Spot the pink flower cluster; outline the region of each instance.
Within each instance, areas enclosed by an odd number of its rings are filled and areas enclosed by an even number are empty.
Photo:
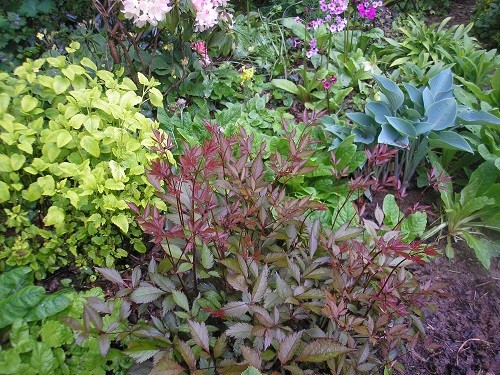
[[[192,0],[193,5],[196,11],[196,20],[195,31],[203,31],[208,29],[216,25],[218,20],[220,11],[219,7],[226,7],[228,0]]]
[[[331,75],[328,79],[326,78],[325,78],[321,80],[323,87],[324,90],[326,91],[330,89],[332,87],[330,86],[334,84],[337,82],[337,78],[335,75]]]
[[[191,45],[192,49],[194,50],[200,55],[201,59],[201,65],[204,66],[211,64],[211,60],[208,54],[206,43],[202,41],[196,41],[198,42],[193,42]]]
[[[360,17],[372,20],[375,18],[376,13],[376,9],[381,6],[382,6],[382,1],[366,1],[360,0],[357,6],[357,7]]]
[[[164,20],[165,16],[172,8],[169,0],[122,0],[123,8],[123,13],[126,18],[132,20],[137,27],[142,27],[148,24],[155,26],[160,22]]]

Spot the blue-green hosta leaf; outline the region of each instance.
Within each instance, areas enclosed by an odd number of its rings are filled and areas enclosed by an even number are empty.
[[[417,88],[409,83],[405,83],[403,84],[407,91],[410,98],[413,102],[414,103],[418,105],[422,108],[424,107],[423,97],[422,90]]]
[[[346,114],[346,116],[356,124],[358,124],[369,128],[375,126],[376,124],[371,116],[366,115],[365,113],[359,112],[351,112]]]
[[[449,68],[442,71],[429,80],[429,86],[430,90],[434,97],[436,97],[442,93],[447,92],[453,89],[453,77],[450,69]]]
[[[408,137],[416,137],[417,135],[415,128],[413,125],[413,123],[407,120],[401,118],[395,117],[386,117],[387,120],[392,127],[401,134]]]
[[[480,125],[500,125],[500,118],[493,115],[487,112],[483,111],[474,111],[469,110],[465,111],[458,112],[458,116],[460,123]]]
[[[434,126],[434,130],[442,130],[454,126],[457,115],[458,107],[455,99],[444,99],[431,104],[428,108],[427,106],[425,114],[427,117],[426,121]]]
[[[422,93],[422,96],[425,110],[427,108],[435,102],[435,101],[434,97],[429,89],[430,88],[425,88]]]
[[[382,102],[369,102],[365,107],[365,111],[367,115],[373,117],[378,124],[383,124],[387,123],[386,117],[388,116],[392,116],[393,115],[386,103]]]
[[[387,78],[380,75],[374,74],[374,79],[376,80],[380,87],[381,92],[384,94],[390,104],[391,108],[395,111],[401,107],[404,101],[404,94],[400,88],[394,82]]]
[[[434,127],[433,124],[426,122],[419,122],[414,124],[415,129],[417,137],[419,135],[426,134],[433,130]]]
[[[468,142],[460,135],[452,131],[442,131],[438,132],[429,132],[429,139],[431,147],[436,148],[452,149],[456,149],[472,153],[474,152]]]
[[[366,128],[364,127],[362,128],[356,128],[352,131],[355,136],[355,142],[359,143],[370,144],[374,141],[375,137],[375,135]]]
[[[391,125],[387,124],[382,124],[382,129],[379,135],[378,140],[379,143],[387,144],[392,145],[399,147],[406,147],[409,143],[409,139],[406,137],[400,135]]]

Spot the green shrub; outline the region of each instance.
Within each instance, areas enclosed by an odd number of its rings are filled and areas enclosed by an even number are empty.
[[[75,345],[78,336],[61,320],[80,318],[83,313],[83,305],[86,299],[102,297],[102,290],[95,288],[81,295],[69,290],[48,295],[43,287],[33,285],[33,273],[28,267],[20,267],[0,275],[0,325],[2,329],[0,340],[0,374],[91,374],[95,375],[108,373],[121,374],[132,364],[118,349],[112,349],[101,355],[99,341],[106,341],[92,336],[87,338],[79,345]],[[114,316],[119,316],[120,306],[116,305]]]
[[[500,46],[500,2],[497,0],[480,0],[476,3],[473,14],[474,31],[480,39],[495,47]]]
[[[111,266],[117,258],[126,256],[129,249],[145,251],[140,232],[128,213],[127,200],[142,206],[142,189],[149,198],[153,191],[144,178],[144,167],[152,157],[145,148],[150,142],[155,123],[140,113],[139,107],[148,95],[151,102],[160,106],[162,99],[160,92],[152,86],[157,84],[140,75],[139,80],[145,87],[142,96],[136,94],[137,87],[130,79],[121,77],[123,70],[115,74],[99,69],[86,57],[78,63],[72,63],[63,56],[25,62],[12,73],[0,73],[0,204],[0,270],[6,266],[29,265],[39,278],[69,263],[84,267],[87,263]],[[77,49],[76,43],[69,50]]]

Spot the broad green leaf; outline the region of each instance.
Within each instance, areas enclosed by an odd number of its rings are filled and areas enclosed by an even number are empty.
[[[175,303],[180,307],[187,312],[191,311],[190,310],[189,307],[189,303],[187,298],[185,294],[183,292],[175,290],[172,291],[172,296],[174,300]]]
[[[94,71],[97,71],[97,66],[87,57],[85,57],[81,59],[80,62],[81,65],[90,69]]]
[[[163,96],[161,92],[156,88],[150,88],[149,91],[148,96],[149,94],[149,99],[152,105],[156,107],[162,107],[163,105]]]
[[[128,347],[124,352],[128,355],[132,357],[133,359],[139,363],[141,363],[147,360],[152,357],[160,351],[157,346],[153,343],[149,341],[132,341],[128,346]]]
[[[483,238],[479,238],[474,235],[467,232],[463,231],[461,235],[463,236],[467,243],[474,251],[478,259],[486,269],[489,269],[491,265],[491,259],[495,253],[499,253],[500,249],[496,244]]]
[[[45,289],[39,286],[29,285],[10,295],[0,302],[0,329],[12,323],[15,319],[24,317],[29,311],[44,299],[45,293]]]
[[[43,220],[43,221],[46,226],[50,226],[52,225],[57,228],[63,225],[64,223],[65,218],[65,214],[63,210],[59,207],[55,206],[51,206],[48,210],[46,215]]]
[[[296,359],[297,362],[325,362],[338,356],[353,351],[347,347],[346,347],[331,339],[325,339],[317,339],[311,342],[303,349],[301,353]]]
[[[61,148],[65,146],[73,140],[71,133],[67,130],[62,128],[57,136],[56,142],[57,146],[57,147]]]
[[[252,366],[249,366],[246,370],[241,373],[241,375],[262,375],[262,373],[256,368]]]
[[[149,287],[140,287],[134,290],[130,296],[132,301],[138,303],[149,303],[156,300],[161,296],[165,294],[164,291],[155,287]]]
[[[2,203],[8,201],[10,198],[9,185],[2,181],[0,181],[0,203]]]
[[[384,222],[388,227],[394,228],[398,223],[401,217],[401,214],[395,198],[392,194],[388,194],[384,197],[383,206],[384,218]]]
[[[10,159],[10,163],[13,171],[16,171],[22,168],[26,160],[26,158],[24,155],[15,153],[11,155]]]
[[[429,81],[429,86],[430,90],[434,97],[435,97],[441,93],[446,92],[453,89],[453,77],[450,69],[449,68],[442,71],[433,77]]]
[[[100,155],[100,150],[99,145],[96,139],[90,136],[85,136],[81,139],[80,143],[81,147],[90,154],[95,157],[99,157]]]
[[[111,217],[111,219],[112,223],[119,227],[122,231],[124,233],[128,233],[129,225],[128,219],[126,215],[124,214],[119,214]]]
[[[32,283],[33,281],[33,277],[32,270],[28,267],[18,267],[6,272],[0,274],[0,301],[12,294],[23,287]]]
[[[22,191],[21,196],[28,201],[32,202],[36,201],[41,198],[43,194],[43,190],[39,185],[37,182],[34,182],[29,185],[28,189]]]
[[[47,295],[41,302],[28,312],[28,313],[25,317],[26,321],[37,321],[56,314],[64,310],[71,304],[71,300],[65,296],[61,295],[54,294],[52,295]]]
[[[427,216],[425,212],[415,212],[407,217],[401,224],[401,231],[406,241],[413,241],[417,237],[421,236],[424,232],[427,226]]]
[[[37,342],[31,354],[31,360],[30,362],[31,366],[37,370],[37,374],[44,375],[49,375],[53,374],[53,370],[57,365],[52,351],[50,347],[42,342]]]
[[[26,95],[22,97],[21,102],[21,110],[26,113],[28,113],[34,110],[38,105],[38,101],[39,100],[34,97],[27,95]]]
[[[66,91],[70,85],[70,82],[68,78],[61,76],[56,76],[54,79],[53,84],[53,88],[55,93],[59,95]]]
[[[279,88],[296,95],[299,93],[299,89],[296,84],[288,80],[284,79],[274,79],[270,82],[276,87]]]

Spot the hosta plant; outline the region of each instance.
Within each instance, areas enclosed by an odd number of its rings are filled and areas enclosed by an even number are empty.
[[[288,153],[272,153],[268,164],[261,158],[265,146],[252,149],[252,139],[242,131],[233,137],[224,136],[215,125],[207,125],[211,137],[200,146],[186,147],[174,166],[167,156],[172,146],[170,139],[156,132],[156,150],[161,157],[152,163],[147,176],[168,208],[168,213],[162,214],[153,204],[142,210],[131,204],[141,226],[156,245],[148,268],[139,266],[123,275],[110,268],[99,269],[103,277],[115,283],[120,289],[110,301],[92,300],[86,307],[86,333],[102,333],[101,322],[113,322],[106,332],[127,344],[126,353],[154,373],[231,374],[251,373],[251,366],[263,373],[300,374],[304,372],[346,374],[379,372],[383,369],[399,368],[398,355],[417,342],[421,329],[419,307],[428,284],[420,287],[406,267],[414,261],[421,261],[425,253],[431,253],[433,249],[418,242],[403,243],[399,230],[383,225],[384,213],[377,215],[377,222],[366,220],[363,227],[355,227],[346,222],[336,230],[321,225],[319,220],[308,220],[309,213],[325,208],[306,197],[299,199],[287,196],[286,180],[311,171],[306,164],[311,153],[310,136],[307,131],[298,136],[293,130],[287,134]],[[130,314],[112,318],[103,307],[117,299],[131,306]]]
[[[401,179],[406,186],[431,148],[458,150],[473,153],[472,148],[465,138],[458,132],[465,125],[500,125],[500,118],[484,111],[473,111],[463,106],[459,106],[454,96],[453,79],[450,69],[445,69],[431,78],[427,86],[417,87],[409,83],[404,83],[405,92],[393,81],[383,76],[373,75],[379,86],[379,100],[373,101],[366,104],[364,113],[346,113],[347,118],[354,122],[352,128],[326,122],[326,129],[340,138],[351,132],[356,135],[356,141],[370,145],[377,143],[387,144],[401,150],[396,155],[392,172],[397,179]]]
[[[115,74],[98,68],[87,58],[74,63],[68,57],[60,56],[26,62],[12,73],[0,73],[0,270],[7,266],[28,265],[35,271],[38,278],[69,263],[81,266],[88,264],[111,266],[117,258],[126,256],[129,250],[145,251],[141,232],[130,215],[126,201],[132,201],[141,206],[154,193],[144,177],[144,167],[153,156],[145,147],[150,143],[152,131],[158,125],[140,113],[140,105],[149,98],[153,105],[160,106],[163,98],[153,82],[140,75],[143,91],[137,95],[137,86],[128,78],[121,77],[123,70]],[[79,46],[73,45],[68,50],[74,50]]]

